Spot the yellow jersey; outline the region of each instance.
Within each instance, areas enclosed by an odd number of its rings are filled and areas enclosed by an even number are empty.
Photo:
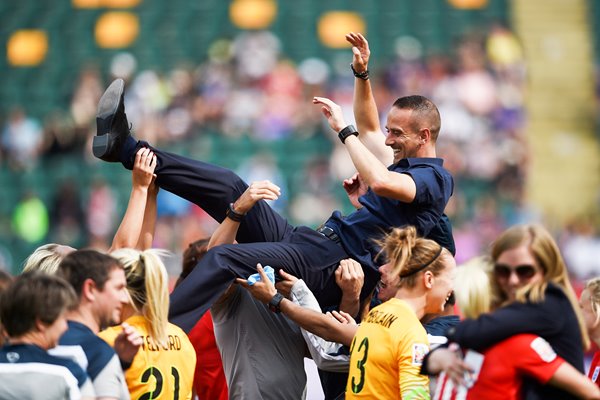
[[[351,345],[350,369],[346,392],[346,399],[384,399],[388,400],[399,399],[407,400],[430,399],[428,377],[420,374],[421,363],[429,350],[429,344],[426,332],[413,310],[405,302],[395,297],[368,312],[368,316],[361,322]]]
[[[196,358],[196,353],[185,332],[175,325],[169,323],[167,330],[168,339],[165,347],[157,345],[150,338],[149,331],[143,316],[132,316],[125,321],[137,330],[144,340],[130,367],[125,372],[125,377],[132,400],[167,399],[191,400],[192,396],[192,391]],[[106,329],[98,335],[113,347],[115,339],[121,331],[122,327],[117,326]]]

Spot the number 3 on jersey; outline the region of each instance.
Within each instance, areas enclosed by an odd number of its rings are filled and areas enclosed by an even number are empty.
[[[362,352],[362,357],[356,361],[356,367],[358,370],[359,376],[357,377],[351,369],[352,374],[351,383],[352,393],[359,393],[363,388],[365,380],[365,365],[367,361],[368,354],[369,342],[366,336],[360,343],[356,352],[357,358],[360,357],[360,353]],[[354,338],[350,349],[350,353],[354,355],[354,349],[356,338]],[[353,369],[353,366],[350,367]]]
[[[161,371],[155,367],[149,367],[142,373],[141,380],[142,383],[148,383],[152,375],[156,381],[156,385],[153,391],[142,394],[139,398],[139,400],[150,400],[158,398],[161,394],[163,390],[164,379]],[[180,376],[179,371],[175,367],[171,367],[171,374],[174,380],[173,400],[179,400],[179,396]]]

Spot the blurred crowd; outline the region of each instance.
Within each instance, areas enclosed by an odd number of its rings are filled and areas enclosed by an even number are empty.
[[[98,68],[90,67],[80,72],[68,110],[47,115],[42,122],[28,115],[26,107],[12,109],[4,118],[0,139],[0,166],[17,174],[46,167],[53,159],[70,156],[87,165],[96,163],[91,157],[90,140],[94,133],[97,102],[111,77],[125,78],[127,114],[137,138],[168,148],[175,145],[188,148],[203,136],[218,135],[224,138],[274,144],[318,138],[333,150],[329,159],[307,149],[305,168],[291,175],[284,165],[289,154],[250,153],[229,154],[226,148],[212,160],[238,158],[237,172],[247,180],[268,179],[280,185],[284,194],[275,207],[295,222],[315,226],[324,221],[332,208],[350,209],[335,189],[355,171],[339,143],[331,138],[310,98],[316,95],[328,96],[344,108],[348,120],[352,120],[353,77],[346,57],[328,63],[315,57],[296,64],[287,59],[278,38],[269,32],[242,32],[232,40],[220,39],[211,45],[206,61],[200,65],[185,65],[167,72],[146,69],[129,53],[116,54],[110,67],[110,77],[103,77]],[[528,161],[524,105],[526,70],[521,47],[513,32],[497,25],[484,34],[466,35],[449,54],[427,54],[416,38],[404,37],[396,41],[396,58],[384,60],[373,54],[371,77],[382,119],[397,96],[419,93],[432,99],[439,106],[443,123],[437,151],[456,180],[456,189],[446,212],[453,221],[459,263],[479,254],[505,227],[518,223],[545,221],[542,212],[525,200]],[[33,246],[44,242],[57,242],[79,246],[89,244],[106,249],[122,213],[119,188],[96,178],[86,187],[68,180],[45,199],[32,186],[10,210],[11,229],[21,240]],[[205,236],[214,230],[214,222],[198,208],[163,191],[159,196],[155,247],[170,249],[178,253],[197,237]],[[600,270],[600,258],[591,256],[600,252],[600,238],[593,222],[576,221],[560,230],[558,237],[571,271],[581,280]],[[22,260],[11,260],[16,272]]]

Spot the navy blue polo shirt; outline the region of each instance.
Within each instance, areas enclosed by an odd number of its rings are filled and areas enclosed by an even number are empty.
[[[367,193],[359,198],[362,208],[345,217],[338,211],[334,212],[325,225],[333,229],[338,235],[346,252],[363,266],[368,265],[376,269],[375,260],[380,250],[372,240],[380,238],[392,228],[410,225],[415,226],[419,235],[427,237],[432,231],[440,231],[439,225],[446,205],[453,192],[454,182],[449,172],[443,168],[443,160],[439,158],[405,158],[387,168],[391,171],[411,175],[416,185],[416,193],[415,198],[410,204],[394,199],[377,195],[369,188]],[[451,236],[451,228],[448,233],[449,222],[445,218],[444,236],[450,234],[450,238],[445,238],[453,243]],[[378,265],[384,261],[380,260]]]
[[[86,370],[93,382],[110,362],[112,358],[116,356],[115,350],[111,346],[98,336],[88,327],[80,322],[68,320],[68,330],[61,336],[58,346],[48,352],[56,356],[70,358],[74,359],[80,366]]]

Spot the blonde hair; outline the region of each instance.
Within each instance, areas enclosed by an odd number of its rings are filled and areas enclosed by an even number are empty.
[[[543,273],[543,280],[532,282],[516,291],[516,301],[538,303],[544,301],[544,294],[549,282],[559,286],[567,297],[577,318],[582,337],[583,344],[585,349],[589,348],[590,341],[578,301],[569,279],[567,269],[559,249],[556,243],[548,231],[540,225],[527,224],[514,226],[503,232],[492,244],[491,256],[494,263],[503,252],[522,246],[527,246]],[[507,295],[503,293],[495,279],[492,279],[492,286],[497,303],[501,306],[507,304]]]
[[[411,226],[401,228],[394,228],[381,240],[376,243],[381,247],[381,253],[385,253],[388,261],[391,265],[391,269],[390,276],[394,279],[399,276],[399,288],[412,288],[416,286],[418,272],[425,271],[430,271],[436,276],[440,274],[445,268],[443,261],[444,256],[451,256],[448,251],[432,240],[418,237],[415,227]]]
[[[169,300],[168,275],[165,267],[160,257],[167,254],[166,251],[151,249],[143,251],[125,248],[114,251],[110,254],[119,260],[124,266],[126,276],[128,292],[133,308],[145,318],[150,334],[151,339],[156,343],[165,346],[167,342],[167,333]]]
[[[470,318],[475,319],[480,315],[490,311],[492,302],[490,278],[488,274],[491,266],[490,259],[483,257],[477,257],[457,268],[454,291],[457,305],[465,318]]]
[[[38,247],[25,261],[23,267],[23,272],[38,271],[53,275],[57,270],[60,263],[67,253],[63,250],[61,245],[53,243],[47,244]]]
[[[596,322],[600,321],[600,277],[589,279],[586,283],[584,290],[587,290],[590,296],[591,307],[593,312],[596,317]]]

